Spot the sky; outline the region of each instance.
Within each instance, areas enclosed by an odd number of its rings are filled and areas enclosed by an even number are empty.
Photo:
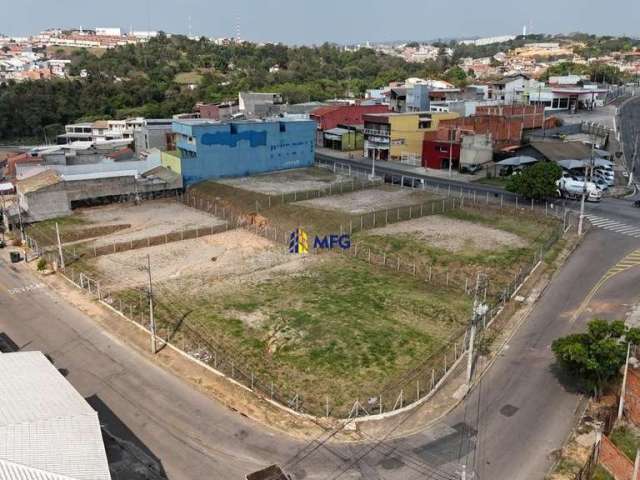
[[[52,27],[120,27],[124,30],[162,30],[175,33],[188,33],[190,24],[192,34],[214,37],[236,36],[236,24],[240,24],[240,33],[243,40],[297,44],[319,44],[326,41],[344,44],[398,40],[430,40],[444,38],[468,38],[522,33],[523,25],[528,24],[534,33],[566,33],[578,31],[601,34],[624,34],[640,37],[640,0],[401,0],[116,0],[96,1],[78,0],[0,0],[0,33],[16,36],[25,36]]]

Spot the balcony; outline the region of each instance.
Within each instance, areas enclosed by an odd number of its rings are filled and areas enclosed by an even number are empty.
[[[367,135],[375,136],[379,137],[390,138],[390,131],[374,129],[370,129],[366,128],[364,130],[364,134]]]

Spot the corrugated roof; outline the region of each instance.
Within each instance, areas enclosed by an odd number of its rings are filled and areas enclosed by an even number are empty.
[[[591,155],[591,149],[588,145],[578,142],[546,141],[539,142],[531,142],[531,146],[551,161],[557,161],[571,159],[588,159]]]
[[[41,352],[18,352],[0,355],[0,381],[2,388],[0,399],[0,460],[4,462],[0,467],[0,472],[6,472],[0,478],[8,480],[58,480],[62,478],[77,480],[111,480],[97,414],[82,397],[64,378]]]
[[[59,475],[11,462],[0,459],[0,479],[40,480],[75,480],[70,477]]]
[[[59,183],[62,180],[55,170],[47,169],[18,182],[17,189],[24,194],[34,192],[43,188]]]
[[[122,170],[118,171],[97,172],[78,174],[67,174],[62,176],[63,181],[80,181],[87,180],[106,179],[110,178],[131,177],[135,177],[139,174],[137,170]]]
[[[341,136],[346,134],[350,132],[348,129],[341,128],[337,127],[338,128],[328,129],[323,133],[337,135]]]

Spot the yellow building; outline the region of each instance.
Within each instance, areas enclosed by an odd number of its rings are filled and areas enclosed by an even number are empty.
[[[165,167],[178,174],[181,174],[181,160],[179,155],[177,151],[165,152],[163,151],[161,154],[161,166]]]
[[[423,141],[425,132],[437,130],[441,120],[455,119],[459,117],[459,113],[437,112],[413,112],[411,113],[394,114],[389,116],[391,127],[391,141],[390,156],[392,160],[400,160],[404,157],[422,158]]]

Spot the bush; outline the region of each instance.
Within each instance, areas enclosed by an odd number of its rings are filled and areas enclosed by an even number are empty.
[[[41,272],[45,270],[47,266],[47,262],[46,259],[41,257],[38,261],[37,266],[37,270]]]
[[[510,177],[506,187],[507,191],[521,195],[527,198],[541,199],[554,196],[557,190],[556,182],[562,177],[562,169],[556,164],[552,162],[539,162],[534,165],[526,168],[520,173]]]

